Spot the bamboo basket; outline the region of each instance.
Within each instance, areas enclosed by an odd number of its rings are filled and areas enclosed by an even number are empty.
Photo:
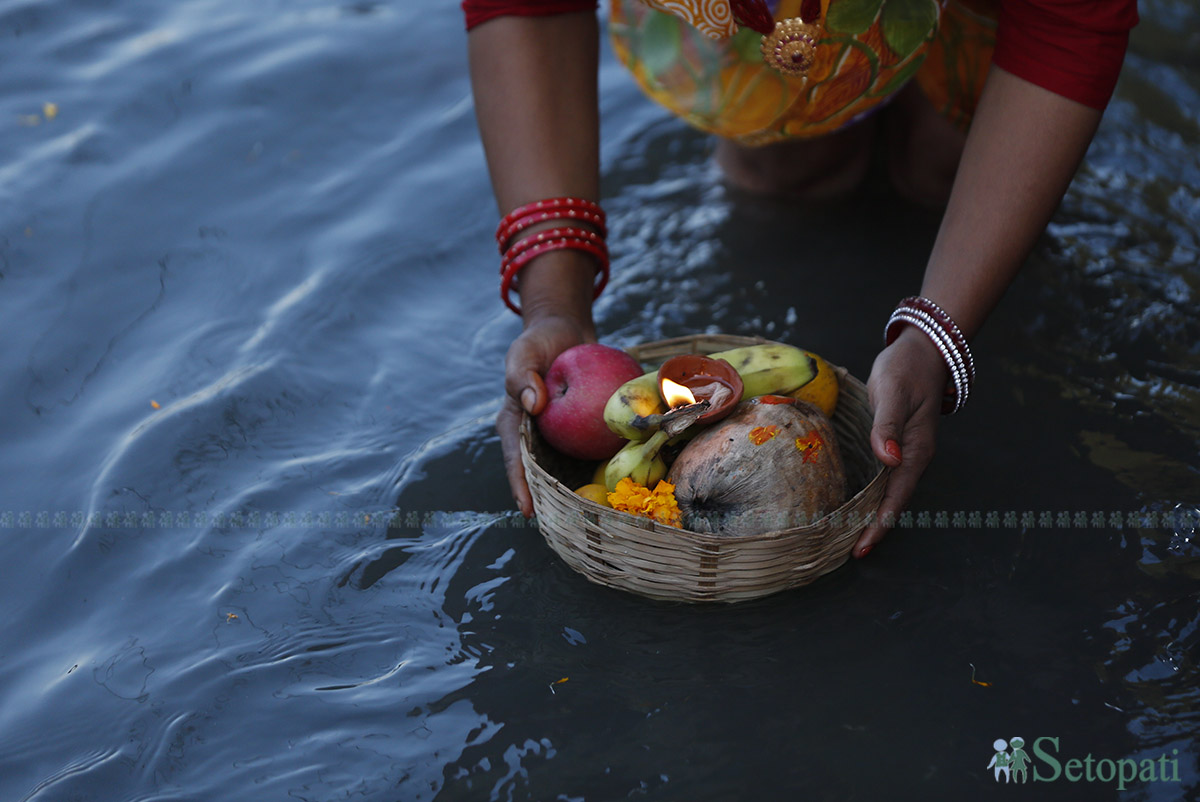
[[[889,469],[877,460],[868,445],[872,419],[865,386],[841,367],[835,366],[841,390],[832,421],[845,467],[851,498],[835,511],[810,525],[748,536],[735,537],[697,533],[608,508],[576,495],[572,489],[590,481],[593,465],[564,457],[543,442],[527,414],[521,425],[522,459],[540,530],[550,547],[569,565],[591,581],[656,599],[695,602],[733,602],[755,598],[810,583],[845,563],[859,534],[879,509]],[[628,349],[629,353],[645,365],[656,366],[672,356],[687,353],[709,353],[771,341],[761,338],[718,334],[689,336],[647,343]]]

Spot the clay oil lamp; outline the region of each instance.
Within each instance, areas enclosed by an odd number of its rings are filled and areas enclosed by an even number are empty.
[[[673,437],[695,423],[711,423],[726,417],[741,400],[744,388],[741,378],[731,364],[726,361],[695,354],[687,354],[674,357],[664,362],[657,373],[661,395],[670,410],[662,415],[661,427]]]

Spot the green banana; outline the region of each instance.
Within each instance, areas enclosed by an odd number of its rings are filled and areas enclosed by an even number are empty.
[[[637,441],[644,440],[654,433],[652,428],[635,428],[634,424],[638,418],[666,412],[667,408],[660,395],[656,370],[627,382],[615,391],[606,404],[604,412],[604,419],[609,429],[627,439]]]
[[[764,395],[789,393],[808,383],[817,375],[818,369],[817,363],[801,349],[789,345],[770,343],[734,349],[708,355],[715,359],[723,359],[733,365],[742,379],[744,387],[742,400]]]
[[[627,444],[609,461],[605,471],[605,485],[609,492],[614,492],[621,479],[628,477],[639,484],[652,489],[667,474],[667,467],[659,452],[668,439],[666,432],[659,431],[644,442],[633,441]]]
[[[727,360],[738,372],[744,384],[742,400],[769,394],[784,394],[792,392],[810,382],[819,373],[816,361],[802,350],[789,345],[769,343],[750,346],[709,354],[710,358]],[[667,407],[660,397],[656,370],[625,383],[609,398],[604,411],[605,422],[612,431],[630,440],[641,441],[649,437],[658,428],[638,419],[666,412]]]

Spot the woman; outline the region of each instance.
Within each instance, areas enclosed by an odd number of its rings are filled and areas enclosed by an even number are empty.
[[[817,198],[848,192],[864,177],[871,141],[882,126],[888,138],[891,177],[901,191],[923,200],[945,202],[945,211],[917,299],[899,307],[888,327],[890,340],[875,360],[867,385],[874,412],[871,449],[892,471],[877,521],[863,531],[854,548],[855,557],[865,557],[904,508],[934,451],[936,427],[951,383],[959,407],[969,391],[969,341],[1001,297],[1062,198],[1094,134],[1124,58],[1129,30],[1137,21],[1135,0],[1000,0],[994,54],[966,134],[940,116],[913,83],[896,93],[884,119],[850,114],[839,130],[811,137],[804,120],[720,144],[716,158],[732,182],[748,189]],[[598,200],[597,22],[591,0],[464,0],[477,117],[501,213],[550,197]],[[597,263],[596,249],[581,246],[550,249],[518,265],[524,330],[509,348],[506,361],[506,403],[497,421],[508,475],[519,508],[528,517],[533,511],[519,456],[518,425],[522,409],[536,415],[548,400],[541,377],[562,350],[596,338],[591,312]],[[564,222],[553,218],[519,230],[513,242]],[[832,0],[815,12],[832,25],[837,5],[851,0]],[[757,3],[733,0],[744,22]],[[671,5],[701,7],[730,0],[695,0]],[[575,219],[567,222],[602,233],[602,226]]]

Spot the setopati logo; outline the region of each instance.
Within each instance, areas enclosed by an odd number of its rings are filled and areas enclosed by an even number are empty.
[[[1009,741],[998,739],[994,741],[993,746],[995,752],[987,768],[992,768],[995,780],[999,782],[1002,773],[1006,781],[1026,782],[1027,777],[1026,768],[1031,760],[1023,748],[1025,741],[1019,737],[1014,737]]]
[[[1179,749],[1172,749],[1172,757],[1164,753],[1158,759],[1146,758],[1139,761],[1128,758],[1096,758],[1089,752],[1084,758],[1065,758],[1060,755],[1060,738],[1043,736],[1035,739],[1031,745],[1032,756],[1025,750],[1026,742],[1022,737],[995,740],[992,745],[994,753],[986,768],[992,769],[995,782],[1057,782],[1115,783],[1118,790],[1124,790],[1132,782],[1181,782],[1177,757]]]

